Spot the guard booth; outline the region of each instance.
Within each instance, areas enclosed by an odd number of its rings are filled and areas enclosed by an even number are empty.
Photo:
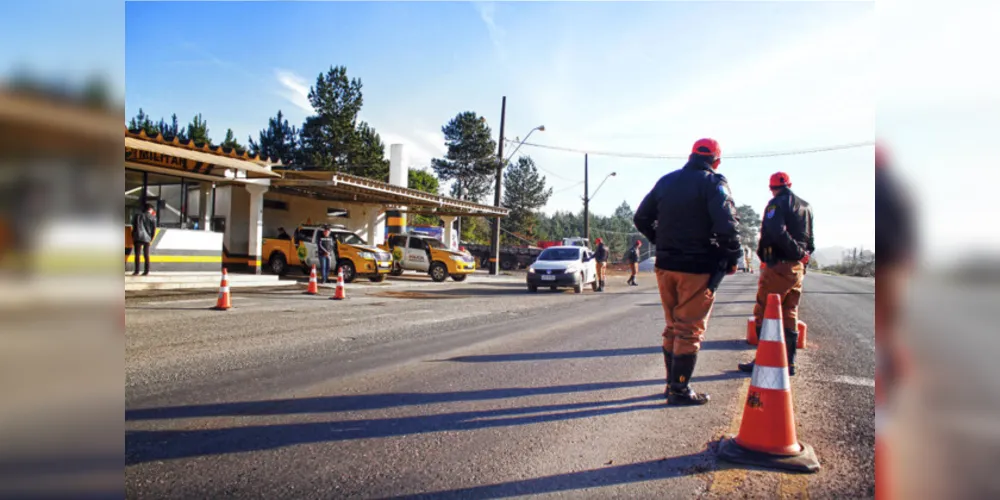
[[[131,270],[131,218],[148,204],[155,208],[158,230],[150,245],[151,261],[154,272],[178,272],[219,271],[224,264],[230,271],[260,273],[259,241],[261,237],[263,196],[269,179],[278,177],[270,168],[276,163],[230,149],[157,136],[151,137],[143,131],[130,131],[125,129],[125,202],[124,207],[126,268]],[[219,190],[225,186],[225,196],[220,199]]]
[[[406,231],[406,214],[416,213],[440,216],[444,224],[444,241],[457,250],[458,244],[455,222],[459,216],[504,217],[508,209],[458,200],[407,188],[408,174],[401,145],[391,145],[389,183],[330,171],[287,169],[278,162],[216,147],[147,136],[143,131],[125,131],[125,246],[128,271],[132,269],[131,217],[148,203],[154,206],[159,229],[151,245],[151,261],[154,272],[167,271],[185,272],[216,271],[223,265],[232,273],[261,274],[269,256],[262,254],[263,238],[276,237],[280,227],[290,233],[302,225],[341,224],[374,246],[383,243],[387,234]]]

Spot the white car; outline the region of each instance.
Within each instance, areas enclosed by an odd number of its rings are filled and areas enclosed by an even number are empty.
[[[529,292],[536,293],[539,287],[549,287],[553,290],[563,287],[572,287],[575,293],[582,293],[584,285],[590,284],[595,292],[598,288],[596,265],[592,252],[587,248],[575,246],[557,246],[545,249],[528,269],[527,279],[527,285]]]

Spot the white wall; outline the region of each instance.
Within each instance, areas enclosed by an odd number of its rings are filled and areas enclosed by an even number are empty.
[[[282,210],[265,207],[263,221],[263,233],[265,238],[276,236],[278,227],[283,227],[290,235],[297,226],[306,224],[310,222],[316,226],[324,223],[342,225],[346,227],[368,242],[378,244],[384,239],[384,217],[380,218],[381,222],[376,224],[375,241],[368,241],[368,227],[370,219],[373,215],[381,212],[381,206],[316,200],[277,193],[269,192],[265,194],[265,200],[275,200],[285,202],[289,210]],[[349,214],[348,218],[337,217],[331,218],[327,217],[327,211],[332,208],[343,209],[347,210]]]

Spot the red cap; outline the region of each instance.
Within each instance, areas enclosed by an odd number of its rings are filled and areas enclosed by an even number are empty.
[[[640,240],[636,240],[635,244],[636,246],[640,246],[642,245],[642,241]]]
[[[771,188],[787,187],[791,187],[792,185],[789,175],[783,172],[777,172],[771,176],[769,184]]]
[[[599,237],[595,239],[595,243],[597,244],[601,244],[602,243],[602,239]]]
[[[716,140],[708,138],[703,138],[695,142],[692,148],[692,154],[696,154],[706,156],[710,156],[714,159],[722,158],[721,148]]]

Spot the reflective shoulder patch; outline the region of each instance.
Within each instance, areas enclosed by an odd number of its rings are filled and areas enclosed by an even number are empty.
[[[773,205],[769,205],[766,211],[766,215],[767,219],[772,219],[776,213],[777,206],[776,208],[776,206],[772,204]]]

